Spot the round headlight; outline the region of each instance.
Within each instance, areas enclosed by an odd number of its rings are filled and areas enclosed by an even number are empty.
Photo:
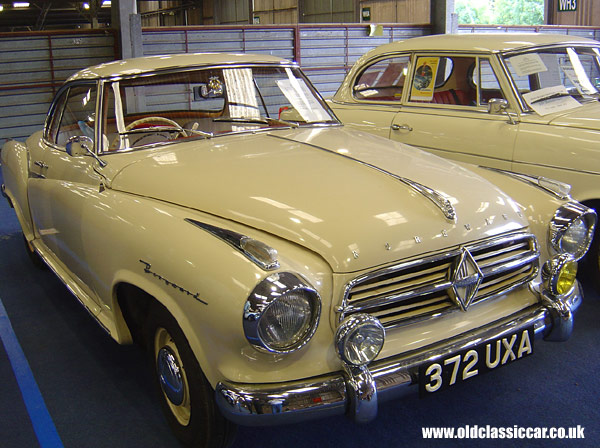
[[[313,311],[310,299],[302,290],[291,292],[279,298],[271,303],[264,312],[259,321],[258,326],[258,330],[259,336],[263,343],[270,348],[278,351],[287,350],[294,346],[304,339],[311,327]]]
[[[545,289],[555,296],[562,296],[571,292],[576,282],[577,267],[577,263],[570,254],[562,254],[554,257],[545,263],[542,270],[542,276],[544,281]]]
[[[274,353],[287,353],[297,350],[308,342],[316,330],[320,314],[320,299],[317,292],[294,274],[284,272],[271,275],[258,284],[246,302],[244,310],[243,325],[246,337],[253,346]]]
[[[367,364],[377,357],[383,346],[385,335],[384,327],[378,319],[368,314],[357,314],[349,317],[344,320],[336,332],[336,344],[339,357],[345,362],[354,366],[361,366]]]
[[[576,202],[571,202],[561,206],[556,212],[550,223],[549,232],[549,238],[552,248],[559,254],[568,254],[577,260],[581,259],[590,247],[592,241],[596,219],[596,215],[594,211]]]

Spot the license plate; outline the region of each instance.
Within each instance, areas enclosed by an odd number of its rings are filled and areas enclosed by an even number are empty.
[[[534,347],[534,330],[532,326],[508,334],[472,348],[453,353],[422,365],[419,368],[419,391],[421,396],[440,391],[476,376],[483,374],[531,355]]]

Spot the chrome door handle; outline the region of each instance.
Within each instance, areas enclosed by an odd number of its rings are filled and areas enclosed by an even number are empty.
[[[38,166],[43,169],[49,168],[47,167],[49,166],[42,161],[35,161],[34,164]]]
[[[391,125],[391,129],[396,131],[400,130],[404,130],[409,131],[409,132],[413,130],[413,128],[406,124],[403,125],[393,124]]]

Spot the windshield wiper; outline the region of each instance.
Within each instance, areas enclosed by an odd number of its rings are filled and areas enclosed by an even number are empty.
[[[212,120],[216,122],[250,123],[263,124],[269,125],[274,124],[278,124],[288,126],[294,128],[298,127],[298,124],[293,122],[267,117],[217,117]]]

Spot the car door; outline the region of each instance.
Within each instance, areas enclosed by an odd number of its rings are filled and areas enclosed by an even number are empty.
[[[510,170],[514,147],[519,125],[512,115],[510,105],[511,98],[505,94],[488,57],[468,55],[418,54],[414,56],[412,75],[403,97],[403,105],[392,119],[390,138],[405,143],[433,152],[441,156],[470,163]],[[487,110],[492,99],[509,101],[508,105],[510,116],[505,113],[492,114]]]
[[[44,134],[31,157],[30,168],[33,173],[28,184],[30,206],[36,235],[60,269],[66,268],[68,273],[80,286],[87,283],[90,274],[85,261],[84,252],[83,229],[92,223],[85,223],[86,209],[99,193],[100,177],[94,170],[95,159],[88,156],[72,156],[68,154],[66,148],[69,141],[76,137],[87,140],[92,151],[95,133],[97,93],[97,86],[95,82],[73,84],[62,89],[52,106]]]
[[[390,127],[397,112],[401,105],[402,97],[407,74],[409,70],[410,54],[397,54],[392,56],[384,56],[368,63],[365,69],[360,72],[356,77],[351,88],[353,100],[353,104],[339,103],[333,105],[336,114],[341,121],[357,129],[361,130],[388,138],[390,137]]]

